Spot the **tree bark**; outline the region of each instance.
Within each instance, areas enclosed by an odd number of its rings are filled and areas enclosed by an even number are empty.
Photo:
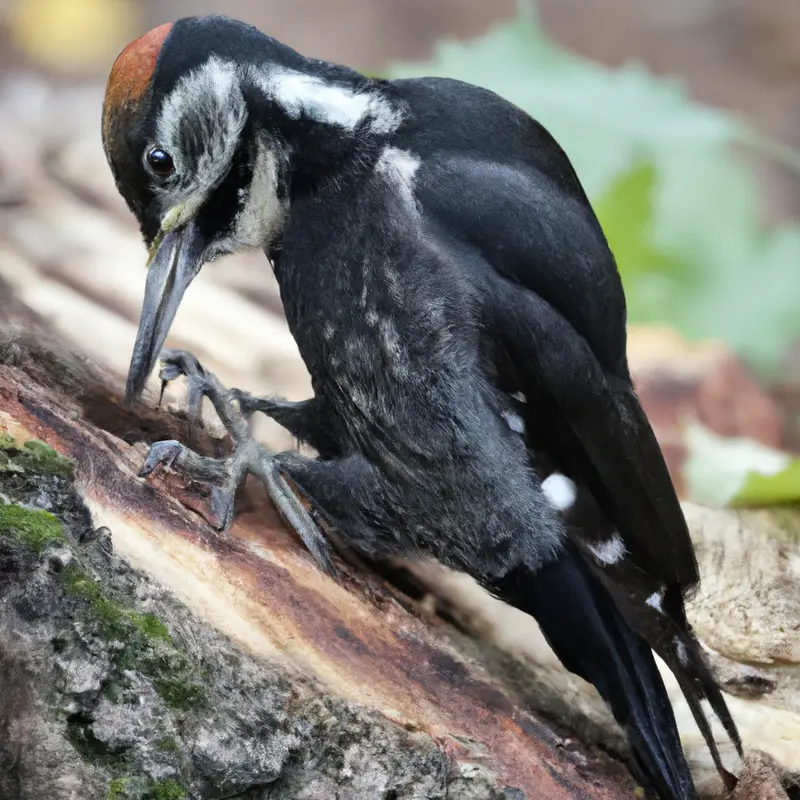
[[[431,564],[401,565],[393,572],[417,600],[362,566],[342,562],[337,582],[321,574],[256,486],[244,493],[233,530],[218,536],[202,519],[208,491],[164,472],[147,483],[135,477],[150,442],[174,437],[207,454],[224,448],[213,422],[192,431],[179,414],[154,410],[154,395],[132,410],[119,401],[144,283],[144,249],[111,181],[96,132],[101,87],[70,88],[10,79],[0,87],[0,116],[7,124],[0,140],[0,326],[14,321],[25,334],[0,331],[0,800],[127,798],[340,798],[627,798],[637,791],[624,766],[625,742],[594,690],[562,669],[531,619],[490,598],[471,581]],[[702,589],[689,608],[691,621],[710,648],[752,758],[736,800],[781,792],[800,771],[798,516],[795,512],[717,512],[686,505],[701,564]],[[228,385],[301,399],[309,393],[308,378],[283,321],[274,283],[262,258],[235,258],[205,269],[187,295],[169,343],[190,349]],[[780,414],[729,354],[677,342],[670,332],[630,332],[638,388],[680,489],[686,449],[678,423],[688,415],[725,435],[755,435],[774,445]],[[665,675],[693,773],[707,796],[719,794],[712,767],[675,684]],[[271,448],[291,445],[287,434],[267,425],[259,432]],[[182,404],[179,387],[168,391],[165,409]],[[67,460],[59,458],[31,440],[42,440]]]
[[[17,341],[7,341],[0,379],[0,420],[2,435],[0,541],[0,796],[11,798],[307,798],[634,798],[635,786],[621,765],[528,711],[522,690],[526,680],[506,676],[501,664],[373,574],[339,562],[340,580],[323,576],[255,490],[248,495],[230,534],[218,535],[186,505],[204,506],[203,489],[164,475],[147,484],[136,477],[142,450],[124,440],[192,435],[178,419],[142,407],[130,412],[85,362]],[[196,430],[193,444],[209,453],[219,444]]]

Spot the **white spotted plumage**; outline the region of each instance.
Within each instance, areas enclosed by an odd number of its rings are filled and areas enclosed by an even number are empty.
[[[600,543],[588,545],[589,549],[598,561],[607,566],[611,566],[622,560],[625,556],[627,551],[624,542],[617,532],[609,539]]]
[[[401,199],[410,218],[418,220],[419,215],[414,190],[414,183],[415,175],[421,164],[420,159],[408,151],[386,145],[375,165],[375,173],[385,179],[396,192]]]
[[[564,475],[559,473],[553,473],[542,482],[542,489],[549,503],[555,508],[561,511],[567,511],[573,506],[577,497],[577,491],[574,482]]]
[[[684,667],[688,667],[691,663],[687,646],[679,637],[675,637],[675,649],[678,660]]]
[[[646,604],[657,611],[663,614],[662,600],[663,602],[664,591],[663,587],[649,596],[645,600]]]
[[[506,411],[502,413],[503,418],[506,422],[511,430],[517,434],[524,435],[525,431],[525,424],[523,418],[519,415],[510,411]],[[546,489],[545,492],[547,494]]]

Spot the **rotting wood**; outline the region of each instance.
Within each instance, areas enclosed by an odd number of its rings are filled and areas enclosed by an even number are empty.
[[[44,350],[5,343],[13,364],[0,370],[0,420],[17,437],[40,439],[75,463],[75,484],[96,525],[108,530],[116,561],[93,559],[71,537],[53,546],[88,573],[117,591],[124,577],[121,603],[140,615],[154,611],[182,650],[207,637],[228,637],[251,675],[260,662],[266,675],[278,675],[298,693],[298,701],[279,700],[288,731],[271,731],[275,746],[289,750],[299,733],[291,719],[296,701],[302,721],[314,696],[329,710],[341,706],[357,716],[369,743],[386,736],[385,759],[372,755],[385,779],[403,787],[395,797],[478,797],[633,798],[635,786],[620,764],[577,740],[565,747],[563,735],[526,707],[521,689],[471,641],[427,617],[381,579],[340,564],[342,576],[338,582],[324,576],[256,492],[251,494],[229,534],[221,537],[174,496],[202,505],[202,493],[177,481],[149,485],[135,477],[142,450],[123,441],[148,427],[150,437],[174,429],[175,422],[162,413],[116,417],[117,400],[83,363],[58,360]],[[81,703],[81,735],[95,747],[69,775],[94,787],[114,774],[99,757],[115,747],[104,738],[118,710],[107,708],[103,669],[93,684],[56,693],[39,658],[28,662],[18,646],[13,649],[20,669],[32,675],[28,685],[39,701],[56,694],[61,704]],[[0,636],[7,651],[10,641],[34,640],[38,657],[46,634],[58,638],[60,631],[43,633],[19,611],[23,587],[10,585],[46,568],[14,555],[22,567],[17,575],[6,559],[4,592],[16,600],[2,605],[11,636]],[[245,706],[260,700],[242,695],[253,690],[226,672],[223,691],[212,659],[191,679],[239,720]],[[195,767],[174,778],[200,792],[210,778]],[[326,747],[324,730],[302,742],[303,758]],[[43,745],[30,741],[16,753],[23,763]],[[287,780],[288,755],[267,783]],[[165,590],[186,609],[151,599]],[[366,800],[381,796],[369,788],[348,795]],[[37,554],[44,565],[56,556],[49,549]],[[81,648],[97,650],[97,643],[80,636]],[[141,712],[160,719],[158,704]],[[146,727],[128,712],[127,726]],[[198,746],[196,737],[185,743],[187,755]],[[345,786],[350,780],[343,768],[336,773]],[[48,735],[57,736],[62,728],[55,721]],[[106,420],[105,428],[92,423],[86,417]],[[133,746],[149,750],[131,733]],[[413,771],[435,769],[433,784],[430,775]],[[148,576],[139,583],[131,569]],[[153,601],[141,607],[138,594]],[[318,771],[309,770],[309,781],[318,779]],[[332,754],[331,771],[342,753]],[[189,709],[189,729],[197,723]],[[409,774],[400,781],[403,764]],[[88,626],[77,618],[79,631]]]
[[[346,569],[341,587],[322,577],[258,492],[247,494],[231,537],[219,537],[177,501],[201,508],[203,493],[168,477],[149,488],[133,477],[146,447],[132,443],[175,437],[209,452],[219,446],[219,429],[208,419],[211,435],[191,431],[178,416],[140,406],[135,412],[119,406],[119,386],[127,367],[144,279],[144,248],[111,183],[97,134],[100,87],[59,90],[33,77],[28,83],[10,80],[0,87],[0,114],[10,124],[0,145],[0,186],[9,200],[0,207],[0,318],[55,337],[63,343],[53,358],[20,342],[5,345],[5,359],[17,368],[0,367],[0,417],[76,457],[81,491],[99,524],[108,525],[118,553],[171,589],[186,606],[263,663],[279,662],[299,685],[312,685],[325,696],[353,699],[453,756],[449,763],[492,765],[497,785],[535,787],[562,785],[566,770],[590,796],[624,797],[631,786],[619,766],[585,750],[583,740],[621,748],[621,739],[597,697],[559,667],[533,623],[493,604],[481,593],[453,591],[437,577],[428,586],[451,617],[484,638],[483,645],[461,636],[368,572]],[[778,541],[756,517],[686,507],[699,545],[706,580],[692,608],[693,620],[705,642],[720,652],[712,657],[721,677],[736,696],[731,700],[749,746],[772,753],[782,770],[798,771],[797,663],[790,646],[792,630],[775,611],[796,603],[798,550],[792,537]],[[191,348],[227,383],[258,393],[279,392],[296,400],[308,394],[308,378],[282,319],[274,282],[263,258],[237,258],[214,265],[196,281],[170,343]],[[753,409],[758,410],[760,436],[775,445],[780,415],[729,354],[711,346],[699,355],[704,369],[686,370],[685,347],[669,333],[671,355],[648,360],[653,332],[633,330],[631,337],[637,383],[679,485],[683,445],[665,392],[680,389],[680,407],[722,434],[752,434]],[[671,687],[685,742],[701,782],[708,766],[698,736]],[[750,627],[732,625],[723,613],[732,596],[753,590],[755,602],[742,605]],[[557,735],[527,710],[533,704],[568,722],[578,734]],[[268,423],[259,433],[271,447],[286,447],[289,437]],[[719,535],[738,525],[741,547],[723,548]],[[167,394],[167,409],[180,407],[179,387]]]

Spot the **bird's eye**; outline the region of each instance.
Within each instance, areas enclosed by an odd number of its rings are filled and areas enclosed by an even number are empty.
[[[145,163],[149,171],[157,177],[163,178],[167,177],[173,173],[175,169],[174,161],[167,151],[158,146],[153,146],[148,148],[145,154]]]

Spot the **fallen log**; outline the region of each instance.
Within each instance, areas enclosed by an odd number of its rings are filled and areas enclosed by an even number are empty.
[[[178,420],[152,410],[128,411],[86,362],[14,340],[5,343],[5,364],[0,372],[0,417],[4,457],[0,487],[0,690],[6,699],[0,717],[0,796],[14,798],[198,797],[409,798],[634,798],[636,787],[620,763],[549,724],[531,710],[522,679],[512,680],[473,642],[432,617],[378,577],[340,562],[340,580],[325,577],[256,491],[249,495],[229,535],[219,536],[184,502],[200,507],[205,499],[196,488],[165,479],[150,485],[136,477],[142,448],[125,440],[190,434]],[[196,446],[213,449],[217,443],[195,431]]]
[[[211,418],[201,430],[191,430],[179,413],[181,395],[171,392],[162,412],[150,401],[128,410],[119,401],[144,281],[143,247],[111,183],[96,132],[100,87],[54,89],[39,79],[13,79],[0,85],[0,112],[11,124],[0,146],[0,322],[17,321],[25,334],[4,333],[0,354],[0,798],[129,798],[504,798],[634,797],[638,791],[624,766],[625,742],[593,689],[562,670],[531,619],[493,600],[469,581],[434,564],[402,564],[376,571],[341,561],[339,582],[322,576],[257,488],[244,494],[233,531],[220,537],[204,522],[205,490],[166,473],[147,484],[135,477],[149,442],[175,437],[208,454],[225,447]],[[800,772],[798,518],[794,511],[728,512],[685,505],[700,556],[703,584],[689,610],[741,725],[749,757],[736,798],[785,797]],[[190,348],[229,385],[301,399],[309,392],[307,376],[280,314],[279,298],[263,259],[233,259],[199,277],[173,329],[170,345]],[[689,415],[723,435],[749,435],[779,447],[780,417],[776,408],[724,347],[687,345],[671,332],[631,330],[631,354],[637,385],[680,489],[686,448],[679,422]],[[708,759],[674,683],[668,684],[695,776],[707,797],[720,796]],[[273,448],[292,444],[285,433],[266,425],[261,436]],[[59,459],[32,440],[42,440],[67,459]]]
[[[625,749],[621,735],[592,688],[562,670],[532,622],[438,565],[402,565],[471,637],[459,633],[423,602],[416,602],[370,571],[341,560],[338,581],[323,575],[256,489],[246,492],[231,533],[219,536],[198,513],[206,504],[205,490],[166,473],[149,484],[135,477],[148,441],[179,436],[203,452],[218,452],[223,442],[191,428],[179,417],[144,406],[125,410],[114,387],[89,362],[19,334],[7,334],[0,350],[0,493],[0,690],[6,699],[0,717],[0,797],[293,797],[412,798],[635,797],[638,791],[624,767]],[[726,688],[746,687],[748,698],[730,697],[752,759],[749,768],[791,786],[800,738],[794,658],[797,642],[784,626],[797,623],[785,565],[794,565],[796,540],[790,531],[783,541],[737,514],[741,544],[730,551],[719,542],[720,522],[730,532],[732,513],[687,507],[706,576],[715,571],[690,609],[700,634],[732,671]],[[672,694],[695,774],[708,797],[720,795],[698,737],[673,685]],[[778,542],[752,573],[759,581],[752,606],[732,608],[725,593],[731,580],[740,582],[751,546],[764,553],[768,539]],[[776,638],[763,628],[752,659],[779,663],[741,666],[750,650],[734,620],[774,618],[781,606],[784,636]]]

